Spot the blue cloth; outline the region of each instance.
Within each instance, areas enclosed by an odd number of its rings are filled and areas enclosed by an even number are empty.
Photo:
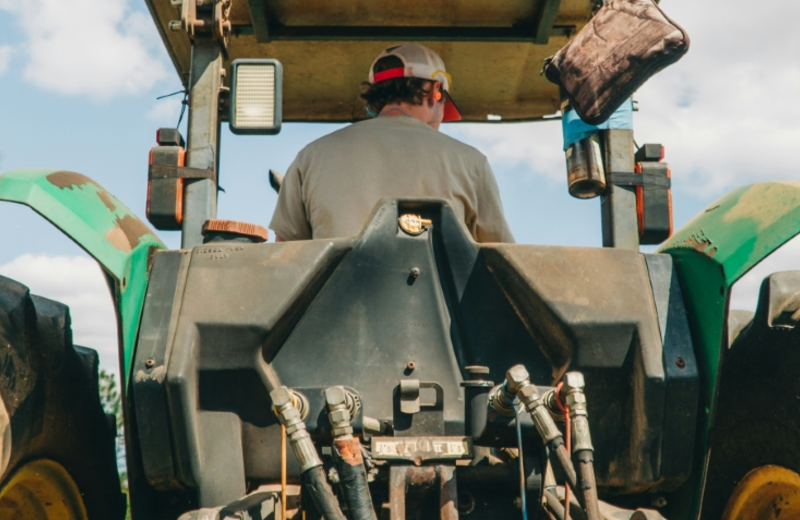
[[[615,129],[633,129],[633,104],[632,99],[629,99],[612,114],[608,120],[599,125],[590,125],[584,122],[574,109],[567,111],[562,118],[562,125],[564,144],[564,152],[572,144],[596,133],[600,130]]]

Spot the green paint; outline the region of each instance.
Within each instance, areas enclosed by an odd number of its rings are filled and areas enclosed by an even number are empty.
[[[704,481],[705,457],[709,444],[711,427],[713,423],[719,368],[727,343],[727,306],[732,285],[754,266],[800,232],[800,183],[781,183],[758,183],[738,189],[717,200],[672,236],[658,251],[673,256],[686,304],[701,377],[703,404],[707,412],[700,417],[700,436],[697,443],[695,468],[689,482],[678,491],[686,508],[679,517],[694,518],[699,507],[701,486]]]
[[[129,373],[149,274],[147,265],[151,248],[167,248],[154,233],[132,212],[107,191],[89,178],[76,173],[50,170],[16,170],[0,176],[0,199],[27,205],[51,222],[91,255],[115,282],[114,295],[122,341],[122,352],[126,381]]]

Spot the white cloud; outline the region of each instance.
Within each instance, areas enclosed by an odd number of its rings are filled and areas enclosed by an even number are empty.
[[[681,61],[658,73],[635,96],[642,110],[634,116],[637,142],[662,142],[665,146],[677,187],[705,197],[713,197],[736,186],[755,181],[800,178],[800,165],[795,152],[800,141],[800,60],[800,34],[794,26],[800,17],[800,3],[793,0],[774,0],[768,9],[752,9],[752,2],[741,0],[694,2],[670,0],[661,3],[661,7],[688,31],[692,39],[690,51]],[[452,133],[467,140],[488,155],[491,163],[498,166],[526,166],[534,174],[560,180],[566,178],[559,122],[499,125],[463,125],[453,129]]]
[[[130,0],[27,0],[23,1],[0,0],[0,9],[14,14],[27,40],[21,46],[29,60],[22,73],[26,80],[45,89],[69,95],[85,95],[101,99],[111,98],[116,95],[135,94],[148,89],[167,75],[160,38],[148,16],[140,11],[131,11]]]
[[[118,373],[118,366],[116,319],[112,301],[101,270],[96,262],[88,257],[74,256],[53,256],[24,254],[7,263],[0,266],[0,274],[13,279],[27,286],[32,293],[69,305],[72,320],[73,336],[73,343],[95,349],[99,352],[102,367],[114,373]]]
[[[145,115],[147,119],[155,122],[162,127],[174,127],[176,124],[180,115],[183,94],[177,94],[177,95],[159,100],[152,107]]]
[[[14,50],[12,46],[8,45],[0,45],[0,75],[2,75],[8,70],[11,58]]]

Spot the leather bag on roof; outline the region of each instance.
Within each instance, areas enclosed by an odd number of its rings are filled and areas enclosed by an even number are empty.
[[[601,8],[588,24],[560,51],[545,61],[544,72],[551,82],[558,84],[571,105],[586,123],[597,125],[603,122],[646,81],[657,72],[680,59],[689,49],[690,39],[685,30],[674,22],[651,0],[612,0]]]

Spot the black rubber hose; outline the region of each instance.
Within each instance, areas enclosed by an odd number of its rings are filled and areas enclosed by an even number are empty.
[[[596,482],[593,464],[593,452],[590,450],[582,450],[575,455],[578,461],[581,493],[584,499],[584,506],[587,516],[587,520],[603,520],[599,510],[598,498]]]
[[[317,466],[306,471],[302,476],[303,485],[305,489],[310,495],[318,511],[325,520],[346,520],[345,514],[343,514],[331,487],[328,482],[322,466]]]
[[[336,460],[337,469],[348,511],[351,520],[378,520],[374,510],[368,484],[366,471],[363,460],[359,438],[342,440],[334,440],[334,447],[337,455]]]

